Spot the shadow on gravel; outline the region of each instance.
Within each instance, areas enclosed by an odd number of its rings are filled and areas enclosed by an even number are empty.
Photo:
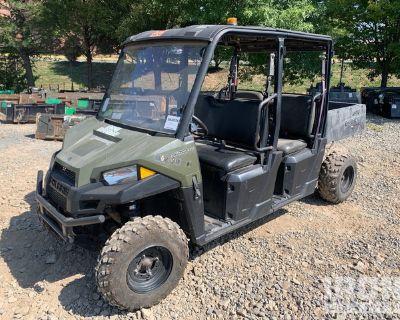
[[[96,296],[95,282],[93,274],[97,253],[89,251],[77,246],[70,246],[44,228],[36,215],[34,192],[25,195],[24,200],[30,204],[31,209],[11,218],[9,226],[2,231],[0,241],[0,254],[20,287],[25,288],[32,288],[39,293],[46,293],[48,284],[66,279],[63,284],[63,288],[59,297],[60,303],[65,309],[81,315],[95,315],[97,304],[100,298]],[[75,279],[67,279],[72,277]]]
[[[35,134],[28,134],[24,136],[27,138],[36,139],[35,136]]]
[[[382,125],[386,123],[399,123],[400,121],[400,119],[394,118],[386,118],[375,114],[369,113],[367,113],[367,117],[366,122],[368,123],[366,124],[371,123],[378,125]]]
[[[241,228],[213,241],[209,243],[203,247],[199,247],[193,246],[190,250],[190,255],[189,260],[193,260],[205,253],[215,248],[220,245],[243,236],[247,233],[263,225],[268,222],[280,217],[289,211],[283,208],[278,210],[275,212],[267,216],[253,222]]]
[[[60,303],[64,309],[74,315],[85,317],[102,316],[110,316],[121,314],[121,312],[105,303],[97,292],[94,274],[97,252],[89,251],[77,246],[71,247],[43,227],[36,215],[35,206],[34,191],[25,196],[24,200],[30,204],[32,209],[10,219],[10,227],[3,229],[0,240],[0,253],[15,279],[21,288],[33,288],[36,292],[45,294],[48,289],[48,283],[61,282],[62,289],[58,298]],[[190,258],[193,259],[225,242],[235,239],[260,226],[279,217],[288,211],[284,209],[280,209],[275,213],[254,222],[220,239],[214,241],[202,248],[192,248]]]
[[[298,200],[299,202],[313,205],[320,206],[332,206],[332,203],[330,203],[322,199],[318,194],[314,193],[314,194],[308,196],[304,198]]]
[[[95,287],[95,280],[92,272],[82,277],[71,281],[67,286],[63,287],[59,296],[59,301],[65,310],[74,315],[84,317],[104,316],[125,315],[129,312],[119,310],[116,308],[111,306],[100,297]]]
[[[95,259],[85,250],[78,248],[73,250],[60,240],[45,230],[36,215],[35,208],[34,191],[25,196],[25,200],[30,204],[32,210],[24,212],[18,216],[11,218],[9,227],[3,230],[0,240],[1,253],[12,274],[22,288],[36,288],[40,282],[55,282],[77,274],[84,273],[92,269]]]

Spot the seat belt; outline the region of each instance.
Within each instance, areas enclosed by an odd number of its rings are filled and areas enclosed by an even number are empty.
[[[231,59],[229,72],[228,79],[228,84],[225,90],[225,98],[229,98],[229,100],[235,99],[234,98],[237,90],[238,80],[238,73],[239,55],[238,57],[239,50],[236,46],[234,52],[234,53]]]
[[[267,97],[268,97],[273,94],[272,80],[275,72],[274,66],[275,68],[275,53],[271,53],[270,56],[269,69],[269,73],[267,77],[266,87],[266,91],[264,92],[264,96]]]
[[[263,95],[265,99],[272,95],[274,93],[272,83],[275,71],[275,53],[271,53],[270,55],[269,70],[266,83],[266,89]],[[262,135],[260,138],[260,145],[264,145],[266,142],[268,138],[268,133],[266,129],[266,123],[270,120],[266,118],[269,116],[269,112],[264,110],[266,110],[268,110],[268,106],[263,110],[262,118],[264,121],[261,128],[262,130]],[[263,152],[261,155],[261,163],[264,164],[265,159],[265,155]]]

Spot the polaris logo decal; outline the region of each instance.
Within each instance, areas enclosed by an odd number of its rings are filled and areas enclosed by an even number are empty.
[[[192,146],[191,146],[175,152],[171,154],[163,154],[156,157],[157,160],[163,163],[176,165],[180,165],[181,163],[181,157],[185,155],[185,154],[189,152],[194,151],[194,147]]]
[[[56,180],[53,178],[51,178],[49,183],[51,187],[63,195],[66,196],[68,195],[69,189],[61,183]]]

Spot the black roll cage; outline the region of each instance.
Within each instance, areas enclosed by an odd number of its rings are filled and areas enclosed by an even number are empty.
[[[282,89],[283,62],[286,51],[324,51],[322,79],[325,85],[325,89],[319,96],[313,97],[313,102],[320,98],[321,104],[318,116],[319,120],[315,134],[315,138],[323,138],[325,134],[326,118],[327,116],[331,66],[331,61],[333,54],[333,40],[327,36],[288,30],[274,29],[258,27],[224,26],[192,26],[188,28],[194,29],[202,27],[210,27],[211,30],[207,36],[198,36],[190,30],[182,34],[185,29],[173,29],[162,31],[150,31],[128,38],[123,45],[150,42],[193,41],[204,41],[209,43],[206,49],[199,69],[191,91],[182,117],[176,133],[176,138],[183,140],[187,137],[195,106],[209,66],[217,46],[226,36],[244,36],[239,40],[249,39],[246,49],[258,41],[262,45],[249,50],[260,51],[275,51],[274,81],[274,92],[268,97],[261,101],[259,108],[260,114],[264,107],[270,108],[271,104],[268,102],[274,101],[273,106],[276,119],[272,142],[272,146],[265,146],[266,139],[261,139],[259,146],[255,145],[255,152],[262,153],[276,149],[279,134],[281,117]],[[275,43],[269,47],[265,44],[272,44],[271,40],[275,39]],[[268,41],[263,45],[260,39],[265,39]],[[268,127],[268,123],[264,123],[264,129]],[[314,147],[316,142],[314,138]],[[166,36],[163,35],[165,31]]]
[[[324,66],[326,77],[324,77],[325,85],[326,90],[321,95],[322,105],[320,109],[320,123],[318,125],[318,130],[315,134],[316,137],[323,137],[325,133],[325,128],[328,103],[327,99],[329,88],[331,61],[333,53],[333,40],[319,39],[314,35],[305,36],[301,35],[288,35],[283,32],[274,32],[269,30],[264,32],[259,30],[255,31],[242,30],[234,28],[226,28],[215,37],[210,43],[205,52],[202,63],[199,70],[186,106],[187,109],[182,118],[176,135],[178,139],[183,139],[187,134],[194,108],[209,65],[213,57],[214,52],[222,37],[226,35],[261,36],[276,39],[275,49],[276,51],[275,73],[274,78],[275,82],[274,89],[274,106],[276,118],[275,132],[273,138],[273,149],[276,149],[279,134],[281,113],[282,89],[283,61],[287,48],[285,48],[285,40],[289,39],[309,41],[317,41],[321,47],[320,49],[325,49],[326,58],[324,61]],[[262,152],[271,149],[264,145],[260,145],[255,151]],[[267,99],[271,100],[269,96],[260,103],[260,111],[266,104]],[[300,48],[301,51],[305,51],[309,48]]]

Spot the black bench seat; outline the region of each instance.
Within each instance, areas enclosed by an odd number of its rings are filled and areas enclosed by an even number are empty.
[[[277,150],[281,151],[286,155],[299,151],[306,148],[307,144],[303,141],[301,140],[297,140],[287,139],[280,138],[278,141],[277,146]]]
[[[217,146],[202,144],[198,144],[196,145],[200,163],[207,164],[219,169],[223,170],[224,172],[228,172],[251,165],[256,162],[257,158],[242,151],[237,151],[231,150]]]

